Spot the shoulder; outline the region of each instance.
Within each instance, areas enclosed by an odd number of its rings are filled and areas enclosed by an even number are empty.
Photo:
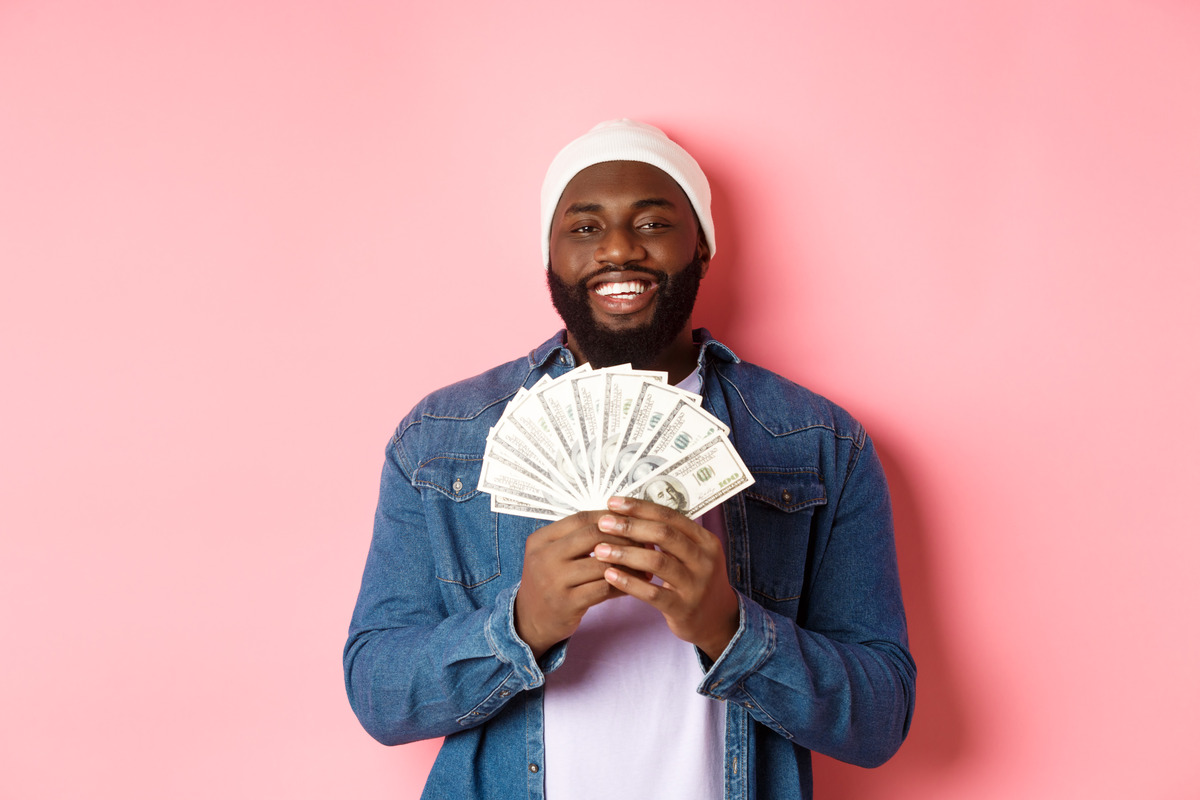
[[[839,405],[795,382],[770,370],[752,363],[740,360],[714,364],[715,376],[725,397],[732,418],[742,424],[761,428],[766,433],[776,437],[805,432],[824,432],[862,447],[865,439],[863,427],[854,417]]]
[[[401,429],[425,419],[471,419],[477,417],[491,407],[508,401],[523,384],[531,371],[528,358],[522,358],[511,361],[470,377],[433,391],[417,403],[401,423]]]
[[[438,453],[482,454],[488,431],[499,418],[507,404],[521,388],[534,380],[547,369],[562,347],[561,332],[522,357],[497,366],[479,374],[433,391],[417,403],[400,422],[391,441],[395,453],[406,468],[414,468]]]
[[[433,391],[417,403],[402,420],[395,431],[397,440],[407,436],[413,428],[427,422],[453,422],[466,423],[489,416],[489,411],[495,410],[496,416],[521,387],[532,371],[528,358],[520,358],[495,367],[484,372]]]
[[[434,391],[418,402],[398,424],[389,446],[404,472],[411,477],[431,462],[448,457],[468,457],[473,461],[481,457],[489,430],[530,372],[527,359],[518,359]]]

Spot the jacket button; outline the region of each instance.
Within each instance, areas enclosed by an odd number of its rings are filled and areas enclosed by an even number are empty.
[[[457,479],[453,482],[452,487],[455,493],[461,492],[463,485],[461,480]]]
[[[782,498],[784,502],[789,503],[791,502],[793,497],[791,492],[788,490],[784,490],[782,494]]]
[[[534,763],[530,763],[528,768],[531,773],[538,773],[539,769],[538,765]]]

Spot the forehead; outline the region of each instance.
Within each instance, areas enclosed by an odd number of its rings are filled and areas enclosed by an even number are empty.
[[[575,175],[567,185],[557,205],[556,216],[570,206],[580,204],[620,207],[651,198],[668,200],[680,209],[691,209],[691,204],[686,195],[676,182],[663,170],[646,163],[631,161],[610,161],[589,166]]]

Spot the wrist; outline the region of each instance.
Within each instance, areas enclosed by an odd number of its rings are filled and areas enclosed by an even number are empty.
[[[513,620],[514,628],[518,637],[530,650],[536,660],[540,660],[545,653],[555,642],[544,641],[545,637],[539,636],[534,626],[528,624],[522,612],[522,596],[519,588],[513,608]]]
[[[725,610],[713,616],[721,621],[714,630],[701,641],[694,642],[696,646],[714,662],[719,658],[737,633],[740,622],[740,605],[735,592],[730,587],[728,596],[730,601]]]

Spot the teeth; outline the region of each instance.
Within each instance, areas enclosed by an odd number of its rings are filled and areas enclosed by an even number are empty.
[[[605,296],[609,296],[621,294],[629,294],[638,295],[642,293],[646,290],[646,286],[643,282],[637,281],[632,281],[628,282],[612,283],[603,284],[597,287],[595,291],[599,294]]]

